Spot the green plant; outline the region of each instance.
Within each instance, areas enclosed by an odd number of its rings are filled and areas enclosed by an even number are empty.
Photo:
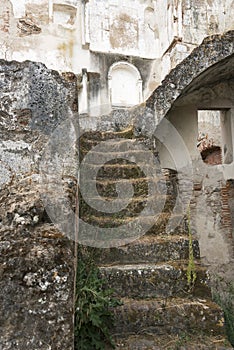
[[[183,332],[179,335],[178,339],[175,344],[175,350],[182,348],[180,347],[186,345],[191,339],[189,334],[185,332]]]
[[[111,345],[113,348],[115,347],[109,331],[113,324],[113,317],[110,308],[119,304],[118,300],[112,297],[113,290],[109,289],[104,289],[104,282],[100,277],[99,270],[95,264],[92,252],[89,250],[79,247],[78,252],[78,260],[76,286],[75,320],[75,350],[103,350],[107,344]]]
[[[188,225],[189,243],[189,260],[187,268],[187,282],[189,289],[192,289],[195,283],[197,277],[196,272],[194,260],[193,243],[193,239],[191,229],[191,223],[190,212],[190,208],[188,208],[188,214],[187,212],[188,221]]]
[[[231,283],[225,291],[225,296],[224,294],[221,298],[220,292],[219,294],[217,290],[213,295],[213,298],[216,303],[220,306],[224,313],[225,325],[227,335],[228,339],[232,345],[233,347],[234,345],[234,302],[233,304],[234,296],[234,283]]]

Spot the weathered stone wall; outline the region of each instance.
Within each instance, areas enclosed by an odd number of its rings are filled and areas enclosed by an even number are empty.
[[[65,237],[50,223],[44,211],[44,207],[40,197],[40,190],[37,176],[29,177],[15,182],[1,189],[0,214],[1,219],[0,236],[0,299],[1,303],[0,322],[0,349],[5,350],[26,350],[73,349],[73,311],[74,269],[74,251],[72,242]]]
[[[208,106],[212,108],[210,102],[214,96],[210,90],[208,95],[201,90],[201,95],[191,93],[194,91],[190,91],[191,95],[188,94],[188,87],[191,82],[196,79],[196,83],[201,85],[200,75],[209,68],[218,75],[220,70],[226,63],[224,59],[230,56],[229,65],[229,75],[232,76],[232,69],[233,59],[232,57],[234,49],[234,30],[221,35],[217,35],[205,38],[201,45],[193,50],[190,56],[184,60],[166,76],[162,83],[152,94],[146,101],[146,106],[155,110],[155,116],[158,123],[167,113],[171,108],[176,99],[180,96],[180,105],[191,104],[192,100],[197,106],[202,98],[202,104],[206,103],[208,97]],[[214,65],[223,60],[223,63],[219,67]],[[222,94],[222,86],[220,86],[221,92]],[[222,99],[226,97],[222,95]],[[186,98],[184,96],[186,92]]]
[[[0,167],[1,178],[0,183],[9,181],[12,176],[31,172],[38,171],[39,161],[48,138],[58,124],[65,120],[77,110],[76,79],[71,82],[65,80],[57,73],[47,69],[43,64],[28,62],[21,63],[15,62],[7,62],[2,60],[0,63],[0,119],[0,148],[1,152]]]
[[[52,133],[59,124],[77,111],[77,104],[76,81],[70,73],[63,78],[56,72],[49,70],[42,64],[27,62],[23,63],[0,61],[0,133],[1,137],[0,146],[1,151],[0,230],[0,302],[1,306],[0,319],[0,349],[5,350],[41,349],[46,350],[73,349],[74,246],[73,242],[63,235],[51,222],[45,211],[42,199],[41,177],[39,171],[39,166],[43,151]]]

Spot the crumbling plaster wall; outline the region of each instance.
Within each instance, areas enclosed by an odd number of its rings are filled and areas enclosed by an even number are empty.
[[[167,0],[128,0],[124,2],[117,0],[92,0],[88,1],[62,0],[27,0],[19,1],[2,0],[0,6],[0,58],[22,61],[26,59],[45,63],[47,67],[61,71],[71,71],[77,74],[81,74],[83,68],[90,72],[95,72],[102,75],[103,69],[103,63],[96,59],[96,54],[121,56],[120,60],[139,58],[147,61],[146,78],[143,82],[143,95],[145,99],[159,84],[169,71],[191,53],[192,49],[200,44],[204,37],[233,29],[233,20],[230,9],[234,6],[232,0],[219,1]],[[105,104],[109,102],[108,95],[108,89],[101,83],[99,88],[105,90],[98,101]],[[94,103],[98,102],[94,98]]]
[[[0,60],[0,133],[1,137],[0,146],[1,151],[0,222],[0,300],[1,307],[0,318],[0,350],[40,350],[73,349],[74,261],[74,244],[53,225],[45,211],[45,207],[41,196],[46,189],[42,186],[41,175],[39,167],[47,142],[55,129],[62,122],[77,113],[77,93],[76,80],[72,75],[60,76],[57,72],[49,70],[41,63],[26,62],[22,63],[14,62],[8,62]],[[68,166],[64,171],[64,176],[72,174]],[[69,149],[70,159],[74,166],[74,155]],[[54,154],[55,160],[59,154],[59,150],[55,149]],[[66,129],[66,141],[71,133]]]

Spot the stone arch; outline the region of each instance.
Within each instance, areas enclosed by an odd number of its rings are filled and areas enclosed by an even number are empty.
[[[199,47],[198,47],[184,60],[171,71],[166,77],[162,83],[152,94],[146,102],[146,106],[154,111],[155,122],[156,126],[164,117],[169,117],[171,121],[182,133],[188,148],[192,157],[196,157],[198,154],[196,146],[197,130],[197,111],[202,109],[227,111],[227,126],[232,118],[228,115],[228,111],[232,105],[233,87],[230,86],[230,78],[234,76],[233,72],[234,58],[234,31],[230,31],[222,35],[216,35],[206,38]],[[176,113],[170,112],[176,108],[181,108],[181,118],[177,117]],[[188,112],[186,108],[190,105],[190,120],[188,117]],[[168,161],[170,168],[174,166],[172,161]],[[193,130],[193,134],[185,131],[189,129]],[[229,80],[229,86],[223,82]],[[163,157],[169,159],[166,152]],[[191,105],[193,110],[193,116],[191,110]],[[227,173],[227,178],[231,177]]]
[[[225,116],[223,123],[228,132],[225,136],[225,147],[234,150],[234,100],[233,96],[234,86],[234,31],[230,31],[222,35],[215,35],[207,38],[183,61],[174,69],[170,73],[146,102],[146,106],[151,108],[154,112],[156,125],[164,118],[168,119],[177,130],[184,141],[190,154],[193,171],[193,179],[194,193],[191,198],[193,205],[191,212],[193,223],[193,228],[197,234],[202,255],[209,264],[214,266],[224,264],[229,264],[233,256],[232,246],[233,242],[233,226],[230,219],[233,212],[233,192],[229,191],[227,181],[234,181],[234,166],[233,157],[231,164],[216,165],[212,167],[202,162],[196,143],[198,133],[197,122],[198,110],[221,110]],[[170,154],[165,152],[165,148],[159,154],[162,166],[173,168],[173,158],[169,159]],[[181,181],[183,181],[183,172],[179,169]],[[185,192],[181,191],[181,197],[186,197],[186,187]],[[228,208],[228,200],[232,206]],[[232,135],[229,137],[230,131]]]
[[[142,102],[142,81],[141,76],[137,68],[133,65],[127,62],[123,62],[121,61],[113,64],[110,68],[108,76],[108,85],[110,102],[112,106],[118,106],[123,107],[132,106],[138,104]]]
[[[233,55],[234,53],[234,30],[221,35],[214,35],[204,39],[201,45],[194,49],[191,54],[173,69],[166,77],[162,83],[151,95],[146,102],[146,106],[154,110],[157,123],[164,118],[174,103],[180,96],[180,95],[185,93],[190,85],[195,79],[199,79],[199,76],[210,68],[214,67],[214,65]]]

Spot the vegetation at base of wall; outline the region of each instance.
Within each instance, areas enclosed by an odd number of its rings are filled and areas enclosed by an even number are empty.
[[[188,208],[187,216],[188,218],[188,225],[189,243],[189,259],[187,269],[187,274],[186,272],[187,278],[187,282],[189,289],[192,289],[195,283],[197,277],[196,272],[194,260],[193,243],[193,239],[191,229],[191,223],[190,212],[190,208]]]
[[[99,270],[94,261],[92,250],[79,247],[78,250],[78,260],[76,284],[75,322],[75,350],[103,350],[107,345],[115,347],[114,343],[110,335],[110,330],[113,325],[113,317],[110,308],[119,305],[119,301],[112,297],[113,291],[110,289],[103,289],[104,281],[100,277]]]
[[[226,332],[228,339],[232,345],[233,347],[234,345],[234,283],[230,283],[226,289],[224,294],[221,297],[221,294],[216,290],[213,294],[213,298],[216,303],[221,307],[224,313],[225,324]]]

